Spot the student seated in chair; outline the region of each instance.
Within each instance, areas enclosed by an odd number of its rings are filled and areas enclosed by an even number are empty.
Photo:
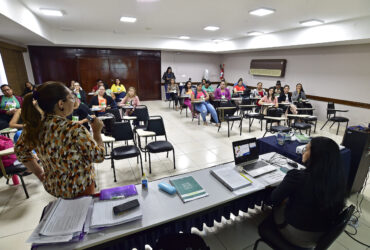
[[[95,107],[99,107],[100,109],[98,112],[97,116],[101,116],[104,115],[107,109],[116,108],[117,108],[116,103],[110,96],[106,94],[105,87],[102,85],[101,85],[98,90],[98,95],[97,95],[93,97],[92,98],[90,102],[90,107],[95,108]]]
[[[191,81],[187,81],[183,89],[182,88],[181,96],[189,96],[185,98],[184,99],[184,105],[185,105],[191,110],[192,110],[191,97],[191,96],[193,92],[192,88],[192,84]],[[194,114],[193,115],[194,117]]]
[[[230,90],[226,87],[226,83],[225,80],[221,80],[220,87],[215,90],[214,94],[214,98],[217,100],[230,100],[231,98]]]
[[[279,79],[276,83],[275,87],[275,91],[274,92],[275,96],[279,98],[280,94],[284,91],[282,89],[280,80]]]
[[[303,170],[294,169],[289,171],[279,186],[272,191],[269,202],[273,207],[273,215],[275,223],[283,237],[293,245],[305,248],[311,248],[315,246],[319,238],[333,225],[334,221],[344,208],[346,196],[346,184],[344,172],[341,162],[341,158],[339,148],[336,142],[329,138],[323,137],[315,137],[307,145],[302,157],[302,161],[307,168]]]
[[[304,93],[303,87],[301,83],[298,83],[296,86],[296,91],[293,92],[292,99],[293,102],[301,102],[302,100],[306,100],[305,91]]]
[[[170,97],[175,103],[175,107],[176,111],[178,110],[179,98],[178,99],[180,92],[178,84],[176,84],[175,79],[172,78],[170,81],[170,84],[168,86],[168,93]]]
[[[236,93],[240,92],[244,92],[245,89],[247,89],[246,85],[243,84],[243,82],[242,78],[240,78],[237,83],[238,84],[234,85],[233,89],[234,93],[238,94]]]
[[[288,110],[289,110],[293,113],[291,114],[297,114],[297,108],[293,103],[292,105],[292,100],[291,95],[289,92],[290,88],[289,85],[285,85],[284,88],[283,92],[280,95],[277,102],[282,103],[291,104],[288,106],[289,105],[285,105],[282,107],[286,114],[287,114]],[[289,106],[289,109],[288,108]]]
[[[278,101],[277,97],[274,96],[274,87],[270,87],[268,90],[267,95],[264,96],[259,102],[260,105],[267,104],[274,104],[270,106],[272,106],[277,108],[278,106]],[[264,114],[266,115],[267,111],[267,108],[264,108],[263,113]]]
[[[211,100],[213,100],[214,96],[214,88],[212,86],[210,81],[208,80],[203,79],[202,82],[206,81],[205,82],[203,85],[202,89],[206,91],[209,95]]]
[[[137,106],[140,105],[140,101],[139,98],[136,93],[136,89],[134,87],[130,87],[127,93],[127,94],[122,100],[120,104],[121,105],[128,105],[134,107],[131,109],[126,109],[125,111],[125,115],[128,116],[132,115],[132,114]]]
[[[217,112],[216,111],[212,104],[209,103],[209,96],[207,92],[203,90],[202,89],[202,83],[198,83],[197,86],[196,90],[192,93],[191,98],[192,102],[196,100],[200,100],[204,102],[197,103],[193,104],[195,105],[195,110],[199,112],[201,115],[205,126],[206,125],[207,125],[206,117],[208,112],[210,112],[212,117],[216,124],[216,127],[220,125],[218,118]]]

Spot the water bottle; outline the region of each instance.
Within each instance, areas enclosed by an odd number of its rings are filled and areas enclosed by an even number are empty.
[[[283,144],[284,146],[285,140],[285,134],[281,132],[280,131],[277,135],[277,140],[278,144],[282,146]]]

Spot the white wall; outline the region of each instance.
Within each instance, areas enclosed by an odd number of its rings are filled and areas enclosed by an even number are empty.
[[[28,79],[31,83],[35,84],[34,77],[33,73],[30,59],[29,54],[28,52],[23,52],[23,56],[24,60],[27,73]]]
[[[281,80],[282,84],[289,84],[294,91],[296,83],[301,82],[307,94],[359,102],[370,103],[370,44],[363,45],[352,45],[310,48],[278,50],[232,54],[223,54],[223,61],[225,68],[225,77],[228,82],[235,82],[240,76],[250,85],[255,86],[257,82],[261,81],[267,87],[274,85],[277,80]],[[287,66],[285,76],[282,78],[253,76],[248,73],[251,59],[275,59],[287,59]],[[370,110],[340,105],[336,105],[336,108],[341,108],[350,109],[349,113],[342,114],[350,119],[350,124],[368,124],[370,121]],[[315,101],[311,101],[320,120],[326,120],[326,103]]]
[[[162,75],[166,71],[168,66],[171,66],[173,71],[175,74],[177,82],[184,82],[191,78],[193,82],[200,82],[204,75],[205,69],[209,69],[208,70],[209,81],[219,81],[219,76],[220,70],[219,66],[221,62],[222,55],[217,54],[199,53],[177,52],[161,51],[161,67]]]

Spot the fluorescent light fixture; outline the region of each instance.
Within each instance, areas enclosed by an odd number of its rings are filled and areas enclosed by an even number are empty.
[[[309,19],[311,20],[300,21],[300,24],[304,26],[313,26],[320,25],[324,23],[325,22],[317,19]]]
[[[246,34],[249,36],[258,36],[264,34],[263,32],[253,31],[249,32]]]
[[[179,40],[180,39],[186,40],[191,38],[188,36],[179,36]]]
[[[134,23],[138,20],[137,19],[133,17],[121,17],[120,20],[121,22]]]
[[[216,31],[220,29],[219,27],[215,26],[208,26],[204,28],[204,30],[211,31]]]
[[[217,39],[216,39],[211,40],[215,43],[219,43],[224,41],[225,40]]]
[[[265,16],[271,14],[275,12],[275,10],[270,8],[260,8],[253,10],[249,11],[249,14],[259,16]]]
[[[63,16],[63,12],[59,10],[48,9],[40,8],[40,10],[44,15],[51,16],[55,16],[59,17]]]

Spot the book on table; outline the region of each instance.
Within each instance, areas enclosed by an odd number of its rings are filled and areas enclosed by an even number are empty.
[[[132,184],[132,185],[121,186],[112,188],[106,189],[101,190],[100,195],[100,200],[110,200],[124,198],[130,197],[138,194],[137,191],[136,186]]]
[[[183,202],[187,202],[207,196],[208,196],[208,194],[199,184],[193,177],[190,176],[176,179],[170,179],[170,183],[175,187],[178,194],[182,200]]]
[[[210,170],[211,175],[213,176],[231,191],[237,190],[252,184],[252,181],[238,172],[235,166],[226,166],[228,167],[223,167],[218,169],[214,169]]]

